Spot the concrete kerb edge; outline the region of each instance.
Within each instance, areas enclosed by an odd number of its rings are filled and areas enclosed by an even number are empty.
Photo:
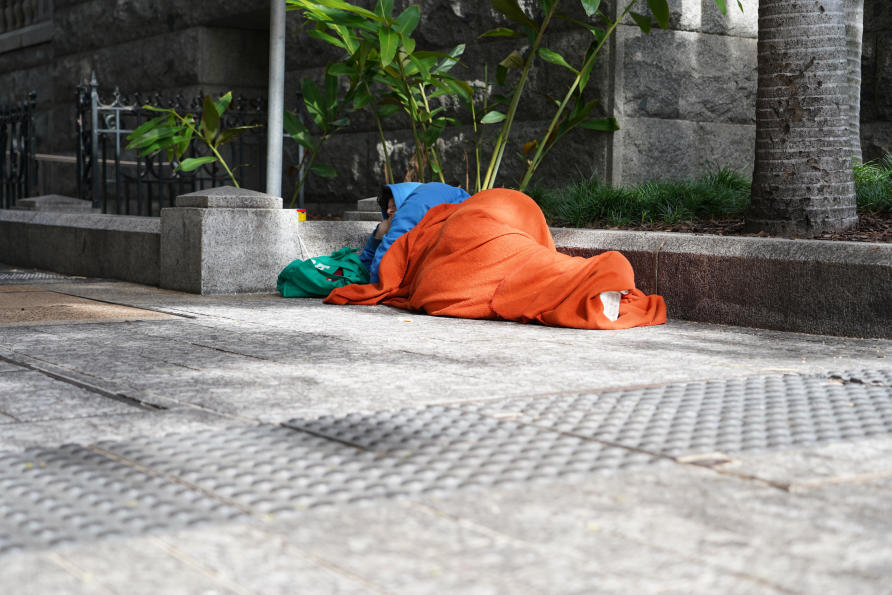
[[[881,313],[892,309],[892,244],[879,244],[767,238],[703,236],[673,233],[551,228],[558,251],[586,257],[613,249],[626,255],[635,267],[637,284],[644,291],[666,296],[672,318],[815,333],[872,337],[892,337],[892,321]],[[148,237],[160,243],[160,219],[156,218],[90,214],[14,211],[0,211],[0,226],[8,229],[0,243],[0,261],[11,265],[36,267],[71,274],[97,276],[96,262],[110,255],[85,253],[83,245],[61,245],[87,234],[102,236],[114,231],[118,241],[127,240],[144,252]],[[327,254],[346,245],[359,251],[376,224],[368,221],[307,221],[299,223],[300,247],[294,253],[294,259]],[[158,266],[159,255],[141,254],[145,263],[137,279],[131,270],[140,254],[131,254],[122,262],[101,267],[103,276],[142,283],[160,277],[145,269]],[[46,243],[48,233],[58,236],[56,261],[38,246],[14,246],[14,242]],[[8,232],[19,225],[28,229],[17,233]],[[78,235],[64,232],[72,229],[84,230]],[[91,244],[98,248],[107,244],[97,240]]]

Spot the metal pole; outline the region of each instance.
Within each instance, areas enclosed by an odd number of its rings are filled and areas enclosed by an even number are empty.
[[[285,13],[286,9],[285,0],[270,0],[270,34],[268,109],[266,193],[273,196],[281,196],[283,129],[284,92]]]
[[[98,108],[99,99],[98,96],[98,84],[95,73],[93,72],[89,86],[91,99],[91,167],[92,189],[92,208],[98,208],[103,207],[103,213],[106,213],[104,205],[100,204],[99,191],[100,177],[99,179],[98,149],[99,135],[98,131],[99,127]]]

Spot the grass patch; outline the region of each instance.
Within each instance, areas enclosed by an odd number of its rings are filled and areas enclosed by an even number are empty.
[[[879,162],[874,161],[855,166],[854,171],[856,187],[856,197],[858,210],[878,214],[892,214],[892,154],[888,154]]]
[[[585,179],[559,189],[532,188],[529,193],[539,205],[550,225],[570,227],[656,225],[671,225],[683,222],[704,221],[743,217],[749,204],[751,180],[732,167],[712,167],[695,180],[647,182],[635,186],[614,188],[595,179]],[[892,214],[892,155],[888,155],[880,162],[870,162],[854,167],[858,211],[880,214]]]
[[[560,189],[534,189],[529,193],[542,209],[550,225],[576,227],[585,227],[595,224],[604,224],[618,227],[643,224],[672,224],[685,221],[742,216],[749,201],[750,181],[733,168],[724,167],[711,169],[695,180],[648,182],[636,186],[615,188],[593,179],[580,181]]]

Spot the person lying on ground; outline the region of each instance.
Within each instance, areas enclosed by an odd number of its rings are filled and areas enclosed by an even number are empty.
[[[587,329],[613,329],[660,324],[666,322],[666,306],[661,296],[647,295],[635,288],[634,273],[628,260],[615,250],[587,258],[575,257],[557,252],[549,229],[540,208],[530,197],[513,190],[492,188],[466,199],[447,201],[427,208],[411,226],[410,208],[411,196],[397,210],[375,253],[374,276],[370,284],[353,284],[334,289],[324,301],[333,304],[384,304],[435,315],[482,319],[499,319]]]
[[[379,194],[378,203],[381,209],[383,220],[369,238],[360,256],[360,261],[369,269],[371,282],[375,284],[378,280],[378,270],[380,262],[384,255],[397,239],[417,225],[432,207],[442,204],[458,204],[470,197],[464,189],[437,182],[427,183],[406,182],[402,183],[385,185]]]

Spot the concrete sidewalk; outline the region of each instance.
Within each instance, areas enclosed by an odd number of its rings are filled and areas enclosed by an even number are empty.
[[[381,307],[339,307],[271,295],[203,297],[128,283],[65,277],[0,267],[0,591],[14,593],[889,593],[892,578],[892,343],[672,321],[665,326],[604,332],[432,317]]]

